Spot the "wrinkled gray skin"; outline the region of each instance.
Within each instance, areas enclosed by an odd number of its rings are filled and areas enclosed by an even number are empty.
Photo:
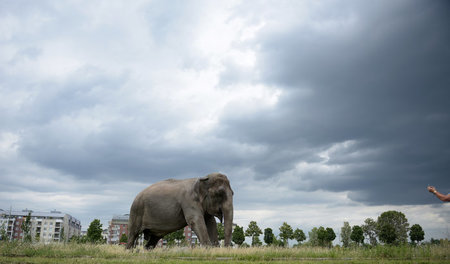
[[[148,241],[145,246],[147,249],[154,248],[158,241],[167,234],[175,231],[189,225],[197,235],[201,244],[207,246],[218,246],[218,235],[215,217],[224,220],[225,246],[230,246],[231,242],[233,215],[233,193],[228,179],[225,175],[218,173],[212,173],[205,177],[180,180],[176,180],[170,179],[153,184],[145,189],[137,195],[131,207],[130,212],[128,231],[128,238],[127,248],[131,248],[135,246],[136,241],[141,233],[144,233],[144,239]]]

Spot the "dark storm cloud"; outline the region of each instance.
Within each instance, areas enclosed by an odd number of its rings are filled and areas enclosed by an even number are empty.
[[[120,128],[114,128],[114,134],[109,137],[105,133],[84,139],[76,148],[68,144],[67,149],[63,149],[67,142],[53,138],[41,138],[38,145],[24,147],[22,151],[28,158],[46,167],[50,167],[75,176],[81,179],[89,179],[93,177],[99,180],[110,180],[124,177],[128,180],[132,180],[149,183],[168,178],[199,177],[211,172],[226,168],[227,163],[234,163],[232,156],[218,153],[214,150],[193,152],[186,148],[180,149],[174,149],[165,145],[167,142],[162,141],[154,144],[145,144],[138,147],[139,141],[137,131],[120,131]],[[216,144],[219,149],[220,144]]]
[[[261,83],[284,88],[276,109],[247,116],[224,116],[221,135],[241,141],[265,145],[270,149],[254,168],[262,178],[273,176],[293,168],[295,164],[317,158],[317,154],[330,148],[335,144],[351,140],[357,142],[351,149],[345,148],[349,153],[334,153],[326,162],[327,166],[340,165],[348,168],[339,174],[327,174],[320,171],[296,174],[299,182],[291,188],[308,189],[322,189],[334,191],[351,191],[350,198],[356,201],[372,204],[407,204],[424,203],[427,193],[423,191],[427,184],[434,184],[448,190],[450,186],[447,180],[450,167],[450,138],[447,133],[450,129],[450,30],[449,4],[445,2],[404,1],[400,2],[358,2],[331,10],[324,8],[317,11],[322,15],[308,24],[300,23],[286,28],[269,30],[258,38],[257,64]],[[305,157],[305,150],[310,157]]]

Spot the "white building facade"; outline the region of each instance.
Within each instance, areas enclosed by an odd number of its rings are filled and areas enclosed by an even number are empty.
[[[79,220],[68,214],[62,213],[58,211],[44,212],[34,212],[29,210],[17,211],[6,211],[0,209],[0,228],[4,229],[6,237],[1,239],[12,240],[23,240],[24,236],[22,228],[22,224],[26,221],[28,214],[31,213],[31,237],[33,241],[38,241],[46,243],[68,241],[73,236],[79,236],[81,232],[81,224]]]

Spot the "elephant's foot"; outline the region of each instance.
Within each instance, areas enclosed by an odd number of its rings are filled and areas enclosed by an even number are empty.
[[[158,236],[151,235],[150,238],[145,246],[145,249],[150,250],[156,247],[156,246],[158,242],[161,238],[162,237],[156,237]]]

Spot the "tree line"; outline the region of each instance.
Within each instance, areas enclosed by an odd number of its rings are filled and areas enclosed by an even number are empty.
[[[424,240],[425,232],[419,224],[415,224],[410,227],[407,218],[402,212],[396,211],[385,211],[375,220],[371,218],[367,218],[361,226],[357,225],[350,227],[349,222],[344,222],[344,225],[341,229],[341,241],[344,247],[347,247],[353,244],[359,245],[364,243],[364,237],[368,240],[370,245],[374,246],[380,243],[394,245],[404,244],[408,242],[408,235],[409,233],[409,238],[412,244],[417,244]]]
[[[246,237],[251,237],[251,246],[263,246],[262,242],[258,237],[264,233],[264,243],[269,246],[276,246],[285,247],[289,245],[289,240],[296,240],[299,246],[306,240],[306,236],[303,230],[298,228],[294,229],[286,221],[279,228],[279,236],[274,235],[272,228],[265,228],[263,233],[255,221],[251,221],[247,229],[244,231],[243,227],[236,226],[232,234],[232,241],[239,246],[249,246],[244,243]],[[307,243],[313,246],[331,246],[332,241],[337,237],[333,229],[328,227],[326,228],[322,227],[312,229],[309,233],[309,240]]]
[[[390,245],[398,245],[408,243],[408,233],[411,244],[417,244],[424,240],[425,232],[419,224],[415,224],[410,227],[407,218],[402,212],[394,211],[385,211],[377,219],[367,218],[362,225],[358,225],[350,226],[348,222],[344,222],[344,224],[340,231],[340,239],[343,247],[356,246],[364,245],[364,240],[369,241],[366,245],[370,245],[374,246],[380,243]],[[260,229],[255,221],[251,221],[245,231],[243,227],[235,226],[232,236],[232,241],[239,246],[249,246],[244,243],[246,236],[251,238],[251,246],[262,246],[262,242],[259,237],[264,233],[264,241],[266,245],[283,246],[288,246],[288,240],[297,240],[297,246],[301,245],[306,239],[305,233],[300,228],[293,229],[288,223],[284,222],[279,228],[279,236],[274,236],[272,228],[265,228],[264,232]],[[333,241],[337,238],[333,228],[320,226],[312,228],[308,233],[308,240],[304,244],[310,246],[314,246],[331,247]]]

